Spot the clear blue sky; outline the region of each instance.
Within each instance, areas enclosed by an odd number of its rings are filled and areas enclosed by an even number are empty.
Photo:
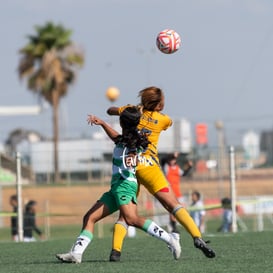
[[[211,142],[215,141],[216,135],[213,122],[218,119],[224,120],[228,143],[240,143],[240,137],[245,131],[252,129],[258,132],[264,129],[272,129],[273,121],[273,49],[273,0],[168,0],[12,0],[1,3],[0,16],[1,52],[0,73],[1,79],[0,105],[35,105],[39,99],[26,89],[26,83],[19,81],[16,71],[19,59],[18,49],[27,43],[26,35],[34,33],[34,25],[40,25],[48,21],[59,23],[73,30],[72,39],[84,49],[86,60],[84,68],[79,71],[78,79],[71,89],[67,97],[62,100],[60,111],[61,124],[60,128],[62,137],[77,137],[91,134],[91,130],[86,123],[86,114],[91,113],[106,117],[105,110],[110,105],[105,96],[106,89],[111,85],[119,87],[121,94],[116,104],[137,103],[137,91],[148,85],[158,85],[164,89],[166,96],[165,112],[174,118],[187,118],[194,125],[198,122],[208,122]],[[37,130],[46,136],[52,136],[51,108],[38,116],[0,117],[0,141],[4,141],[12,129],[21,128]],[[166,28],[175,29],[182,37],[182,48],[173,55],[164,55],[155,48],[155,39],[158,32]]]

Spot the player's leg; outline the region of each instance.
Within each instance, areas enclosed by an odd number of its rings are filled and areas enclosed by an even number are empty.
[[[186,230],[190,233],[193,238],[197,237],[201,237],[201,234],[199,230],[194,221],[185,208],[180,204],[172,193],[172,192],[168,191],[168,188],[164,188],[153,195],[160,201],[160,202],[177,220],[181,225],[183,225]]]
[[[83,254],[86,249],[91,242],[93,238],[94,227],[95,223],[112,213],[116,209],[113,202],[114,200],[108,192],[103,195],[100,200],[95,203],[93,207],[90,208],[83,218],[83,224],[82,229],[71,249],[68,253],[58,254],[56,256],[60,261],[71,263],[81,263]]]
[[[169,215],[169,221],[170,229],[172,232],[179,233],[179,231],[177,227],[177,221],[175,217],[171,212]],[[183,204],[184,207],[184,198],[180,196],[179,198],[176,194],[176,197],[180,204]]]
[[[177,221],[173,214],[170,213],[169,216],[169,222],[170,230],[175,233],[179,233],[177,226]]]
[[[119,261],[120,259],[123,243],[124,240],[127,234],[128,226],[123,217],[120,213],[117,221],[114,225],[113,231],[112,242],[112,251],[111,251],[109,260],[112,261]],[[140,189],[139,185],[138,184],[137,195],[138,196]]]
[[[163,174],[161,172],[161,170],[156,164],[155,166],[147,167],[137,171],[136,174],[139,183],[143,184],[148,190],[149,192],[153,194],[163,188],[168,186],[168,184]],[[118,220],[114,226],[113,235],[112,246],[112,250],[110,254],[110,261],[119,261],[120,259],[123,243],[127,233],[127,230],[128,226],[121,214]],[[156,176],[158,172],[160,174],[160,178],[162,178],[161,176],[163,175],[163,180],[161,179],[161,183],[159,184],[155,183],[153,177],[157,177]],[[151,179],[152,181],[149,180]]]
[[[163,190],[158,192],[154,195],[168,211],[172,213],[180,224],[184,226],[184,227],[191,235],[194,241],[194,243],[195,247],[199,249],[203,252],[205,256],[209,258],[213,258],[215,257],[215,253],[207,244],[202,238],[200,230],[199,230],[194,221],[186,209],[180,204],[172,193],[167,191],[168,190]]]
[[[194,244],[197,248],[201,249],[206,256],[210,258],[216,257],[214,251],[208,247],[206,243],[201,239],[201,235],[200,231],[186,209],[178,201],[173,193],[169,190],[168,183],[163,173],[157,165],[137,170],[137,176],[141,184],[145,186],[150,193],[154,195],[167,210],[174,215],[177,220],[188,232],[194,240]]]
[[[120,213],[119,218],[115,224],[114,225],[112,239],[112,248],[109,259],[110,261],[115,262],[120,261],[121,253],[123,245],[123,242],[126,236],[128,228],[128,226],[122,215]]]
[[[141,169],[137,171],[137,177],[141,184],[146,187],[148,191],[156,197],[160,202],[169,212],[173,214],[180,224],[185,227],[187,231],[191,234],[192,237],[201,237],[200,231],[189,214],[183,206],[179,203],[174,194],[169,188],[169,185],[164,175],[159,166],[153,164],[153,166]]]
[[[110,255],[109,260],[115,262],[120,261],[121,253],[124,239],[125,239],[127,232],[128,226],[124,218],[120,212],[119,218],[115,224],[114,227],[113,231],[112,244],[112,249]],[[126,204],[130,203],[133,199],[136,204],[136,198],[137,200],[136,195],[139,191],[139,187],[138,184],[129,182],[130,183],[122,182],[115,188],[116,203],[119,207]]]
[[[120,208],[121,213],[123,216],[127,224],[131,226],[134,226],[144,231],[150,235],[163,241],[166,243],[173,254],[174,258],[177,259],[179,258],[181,253],[180,238],[179,234],[169,233],[162,228],[153,221],[152,220],[141,217],[137,214],[137,207],[135,203],[133,202],[128,203],[130,204],[122,205]]]

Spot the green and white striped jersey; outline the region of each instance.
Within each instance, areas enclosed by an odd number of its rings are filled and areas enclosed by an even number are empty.
[[[119,178],[120,176],[124,179],[128,181],[137,183],[136,175],[135,175],[137,163],[138,161],[138,156],[141,154],[142,150],[135,150],[129,149],[125,146],[124,145],[119,143],[115,147],[113,151],[112,168],[112,184],[113,182],[113,178]]]

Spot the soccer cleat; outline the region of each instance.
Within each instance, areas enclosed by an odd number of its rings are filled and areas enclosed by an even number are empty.
[[[206,257],[210,258],[214,258],[216,255],[214,251],[210,248],[208,247],[207,243],[209,243],[209,241],[205,242],[202,238],[195,237],[197,238],[194,238],[194,243],[195,247],[199,249],[203,252]]]
[[[168,243],[168,248],[169,248],[173,255],[174,259],[178,260],[181,254],[180,237],[181,236],[177,233],[170,233],[170,235],[171,239],[169,245]]]
[[[56,254],[56,258],[63,262],[68,263],[77,263],[77,264],[81,263],[82,259],[82,255],[81,254],[77,254],[70,252],[68,253],[60,254]]]
[[[110,254],[109,261],[112,262],[118,262],[120,261],[121,253],[122,252],[112,249],[111,253]]]

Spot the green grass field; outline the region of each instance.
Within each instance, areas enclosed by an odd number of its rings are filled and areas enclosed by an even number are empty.
[[[103,272],[141,273],[145,272],[170,273],[182,272],[189,273],[207,272],[210,273],[258,273],[271,273],[273,269],[273,260],[271,256],[273,252],[273,231],[239,233],[235,235],[231,234],[219,234],[205,236],[205,239],[211,240],[211,247],[216,251],[217,257],[214,259],[209,259],[204,256],[201,251],[193,247],[192,240],[188,234],[183,231],[181,240],[183,252],[180,260],[175,261],[164,243],[142,233],[138,233],[136,238],[127,238],[123,249],[122,260],[120,263],[109,263],[108,259],[111,246],[111,237],[109,236],[103,239],[97,239],[96,237],[85,253],[82,264],[63,264],[56,260],[55,254],[69,250],[75,237],[63,239],[56,239],[42,242],[28,243],[22,243],[4,242],[0,243],[1,254],[0,257],[0,273],[36,273],[49,272],[66,273],[75,272],[79,273],[94,272],[98,273]]]

